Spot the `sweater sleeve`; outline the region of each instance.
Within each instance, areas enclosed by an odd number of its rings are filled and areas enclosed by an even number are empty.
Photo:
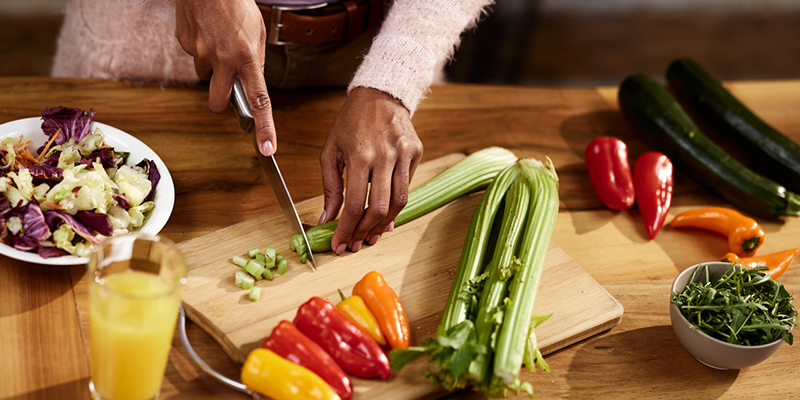
[[[494,1],[490,0],[397,0],[390,9],[381,27],[361,65],[356,72],[348,88],[348,93],[357,87],[367,87],[385,92],[400,100],[413,116],[417,106],[427,93],[436,73],[452,56],[460,41],[460,36],[463,31],[475,25],[483,10]]]

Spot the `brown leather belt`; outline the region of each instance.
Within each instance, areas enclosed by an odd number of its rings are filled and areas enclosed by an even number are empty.
[[[354,39],[361,34],[373,30],[379,23],[382,16],[382,0],[346,0],[341,2],[330,4],[323,3],[315,5],[298,7],[292,6],[266,5],[258,4],[267,28],[267,43],[275,45],[286,45],[303,44],[308,45],[329,43]]]

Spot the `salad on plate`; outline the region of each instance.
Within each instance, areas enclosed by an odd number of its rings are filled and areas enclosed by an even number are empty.
[[[72,255],[83,257],[91,255],[93,246],[99,243],[102,238],[126,233],[140,228],[154,207],[153,197],[160,175],[154,162],[145,158],[134,165],[128,163],[128,153],[117,151],[105,143],[103,133],[98,127],[90,131],[95,112],[65,107],[51,107],[42,112],[42,132],[49,140],[34,153],[28,148],[33,142],[21,136],[4,138],[0,144],[0,241],[21,251],[35,252],[43,258],[48,258]]]

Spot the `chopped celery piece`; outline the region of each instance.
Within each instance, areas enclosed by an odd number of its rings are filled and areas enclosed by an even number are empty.
[[[290,249],[300,255],[304,254],[308,252],[308,250],[303,239],[303,235],[298,234],[294,235],[290,238]],[[325,224],[330,224],[334,221],[329,221],[329,222],[318,226],[317,230],[321,230],[328,225]],[[332,238],[333,234],[332,234],[338,224],[338,219],[335,226],[334,224],[330,230],[329,229],[331,238]],[[330,248],[330,238],[326,238],[327,240],[327,247]]]
[[[248,253],[247,253],[250,258],[255,258],[258,253],[259,253],[259,249],[257,248],[256,248],[249,250]]]
[[[259,261],[261,263],[266,267],[268,264],[266,257],[262,254],[261,253],[257,253],[255,256],[255,259]]]
[[[247,263],[248,260],[240,256],[235,256],[232,258],[232,262],[236,265],[243,268]]]
[[[260,280],[263,273],[264,273],[265,267],[256,260],[251,260],[245,265],[244,270],[254,277],[256,280]]]
[[[250,289],[249,298],[252,301],[256,301],[259,299],[261,290],[259,287],[253,287]]]
[[[267,259],[270,259],[274,261],[272,262],[276,262],[276,249],[273,247],[266,247],[264,253]]]
[[[288,266],[288,262],[285,258],[281,257],[276,270],[276,274],[283,275],[286,271]]]
[[[269,269],[275,268],[277,264],[276,254],[274,248],[267,247],[265,250],[265,267]]]
[[[262,274],[263,278],[269,280],[273,280],[274,278],[274,277],[270,269],[266,268],[264,268]]]
[[[251,289],[254,285],[255,281],[253,277],[243,270],[238,270],[235,274],[235,285],[243,289]]]

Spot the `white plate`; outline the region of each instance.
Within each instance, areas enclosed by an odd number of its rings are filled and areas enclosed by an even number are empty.
[[[119,151],[130,152],[128,164],[134,165],[145,158],[155,162],[161,177],[155,192],[153,211],[144,224],[138,231],[154,235],[158,234],[168,221],[174,206],[175,196],[174,184],[170,174],[164,163],[156,153],[141,141],[130,135],[114,127],[97,122],[92,122],[90,126],[90,133],[98,126],[103,133],[107,144]],[[0,125],[0,140],[21,135],[34,143],[28,148],[33,152],[46,143],[47,137],[42,133],[41,126],[42,121],[40,117],[34,117],[13,121]],[[34,252],[23,252],[0,242],[0,254],[19,260],[33,263],[49,265],[80,265],[88,262],[88,257],[67,256],[44,259]]]

